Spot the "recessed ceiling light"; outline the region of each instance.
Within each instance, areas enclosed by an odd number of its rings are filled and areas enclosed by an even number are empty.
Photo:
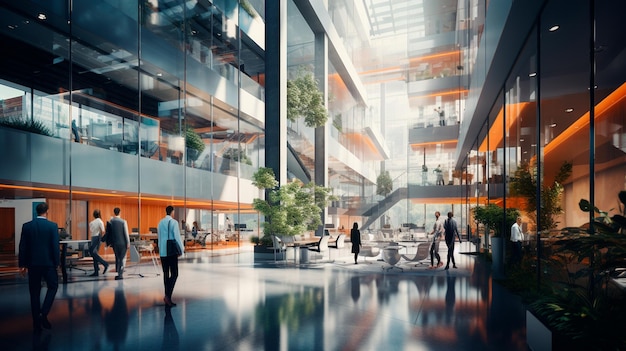
[[[524,138],[520,138],[519,142],[520,140],[520,142],[524,142],[525,139]]]
[[[523,151],[523,154],[527,154],[527,151]]]
[[[45,14],[41,13],[37,15],[38,19],[42,20],[46,20],[46,18],[47,18]]]
[[[557,125],[557,123],[551,123],[549,126],[552,128],[556,127]]]
[[[160,73],[157,73],[157,76],[160,77],[162,76],[162,73],[158,72]]]
[[[574,112],[572,111],[575,109],[572,108],[568,108],[564,111],[568,113]]]
[[[531,147],[536,147],[536,144],[531,144]]]
[[[535,72],[533,72],[529,74],[529,77],[534,77],[538,74]]]
[[[553,32],[559,29],[560,27],[559,25],[555,25],[549,28],[550,33],[551,32]]]

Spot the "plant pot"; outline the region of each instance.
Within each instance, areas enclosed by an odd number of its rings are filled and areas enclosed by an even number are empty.
[[[530,349],[534,351],[552,351],[552,339],[553,341],[552,332],[542,322],[529,311],[527,309],[526,314],[526,335],[527,343]]]
[[[276,256],[274,256],[274,250],[270,247],[265,246],[261,245],[255,245],[254,248],[254,261],[265,261],[269,260],[273,261],[276,257],[276,260],[285,260],[286,252],[284,251],[279,252],[279,251],[276,252]]]
[[[491,237],[492,261],[492,272],[495,277],[502,277],[504,273],[504,239],[501,237]]]

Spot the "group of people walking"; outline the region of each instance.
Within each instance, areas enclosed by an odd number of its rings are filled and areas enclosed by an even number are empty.
[[[440,242],[443,237],[448,248],[448,255],[445,270],[449,269],[450,262],[452,262],[453,268],[457,268],[454,257],[454,249],[455,239],[458,238],[460,244],[462,242],[458,231],[457,224],[453,217],[453,212],[448,212],[446,220],[443,220],[440,216],[440,212],[436,210],[435,214],[436,220],[433,226],[433,230],[429,233],[432,235],[430,250],[430,258],[431,264],[429,268],[433,270],[442,266],[441,258],[438,252]],[[437,260],[437,265],[433,264],[435,259]]]
[[[43,202],[36,205],[37,217],[23,225],[19,245],[18,263],[21,276],[28,276],[28,280],[33,328],[35,332],[52,328],[48,317],[58,289],[58,276],[57,269],[60,264],[60,241],[58,231],[58,224],[47,219],[49,206]],[[101,218],[100,209],[93,210],[94,219],[88,224],[91,238],[90,254],[93,258],[94,272],[89,276],[100,276],[100,265],[103,266],[103,274],[108,271],[109,263],[100,256],[98,252],[103,241],[113,248],[115,258],[116,280],[122,280],[126,261],[126,257],[130,244],[130,239],[127,222],[120,217],[121,210],[117,206],[113,211],[114,216],[105,224]],[[177,305],[172,301],[172,295],[178,275],[178,258],[184,254],[184,244],[181,238],[179,224],[173,217],[174,213],[174,206],[167,206],[165,210],[166,216],[158,223],[158,243],[163,272],[164,288],[164,302],[166,307],[170,308]],[[168,252],[168,240],[175,240],[180,249],[180,253]],[[45,281],[46,292],[43,304],[40,300],[42,287],[41,281]]]

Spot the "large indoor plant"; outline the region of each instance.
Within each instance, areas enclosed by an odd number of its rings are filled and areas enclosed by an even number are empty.
[[[510,183],[510,192],[511,196],[521,197],[525,199],[523,210],[528,213],[530,221],[536,226],[538,219],[540,228],[536,228],[542,232],[549,231],[556,228],[558,224],[556,216],[563,212],[561,205],[561,197],[564,190],[563,186],[563,182],[569,178],[572,172],[572,163],[564,161],[551,183],[547,184],[542,181],[540,194],[541,204],[540,211],[537,211],[537,191],[539,178],[536,165],[532,163],[525,163],[520,165]]]
[[[317,86],[317,82],[312,73],[304,68],[299,68],[296,74],[295,78],[287,81],[287,118],[294,123],[300,117],[304,117],[305,124],[310,127],[319,127],[324,125],[328,118],[328,113],[324,101],[324,96]]]
[[[322,225],[320,213],[335,198],[331,195],[332,189],[317,185],[312,182],[305,184],[297,179],[279,187],[271,168],[258,168],[253,177],[253,183],[257,188],[266,190],[266,199],[257,198],[253,199],[253,208],[266,217],[263,226],[264,235],[259,242],[263,243],[270,243],[272,235],[283,236],[291,236],[298,235],[311,230],[316,230]]]
[[[504,255],[504,244],[510,235],[508,229],[515,223],[517,218],[520,214],[516,208],[509,208],[505,209],[497,205],[491,203],[485,206],[478,206],[473,208],[473,215],[475,221],[485,226],[485,243],[489,242],[488,237],[490,229],[494,231],[491,239],[492,247],[492,252],[493,268],[496,273],[503,273]]]

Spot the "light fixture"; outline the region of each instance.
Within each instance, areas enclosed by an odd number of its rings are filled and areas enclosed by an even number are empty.
[[[551,123],[549,126],[552,128],[556,127],[557,125],[557,123]]]
[[[549,30],[550,32],[554,32],[558,30],[560,27],[559,25],[555,25],[549,28]]]
[[[45,14],[41,13],[39,13],[37,17],[38,19],[42,20],[46,20],[47,18]]]
[[[525,139],[524,138],[520,138],[519,142],[520,140],[520,142],[524,142]]]
[[[158,73],[157,74],[158,77],[162,77],[163,74],[160,72]]]
[[[570,113],[574,111],[574,109],[572,108],[568,108],[564,111],[567,113]]]
[[[529,72],[529,77],[534,77],[538,74],[535,72],[531,72],[530,74]]]

